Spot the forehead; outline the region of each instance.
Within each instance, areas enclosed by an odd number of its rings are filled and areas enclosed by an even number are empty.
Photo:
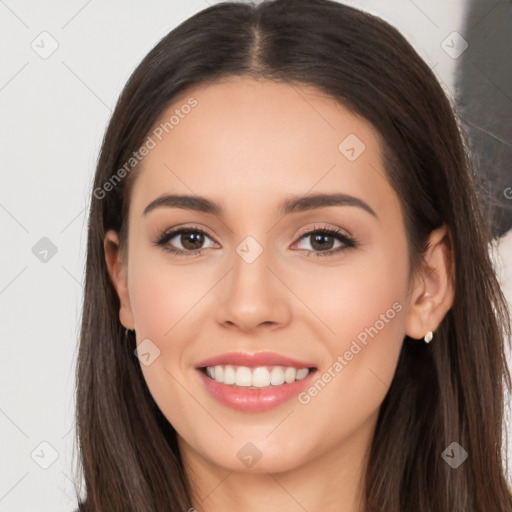
[[[163,193],[177,193],[207,196],[229,207],[259,210],[281,202],[283,194],[300,195],[310,192],[339,192],[363,196],[377,208],[393,193],[387,181],[382,163],[379,136],[368,121],[351,113],[347,108],[314,87],[234,77],[217,82],[196,86],[181,93],[163,113],[149,134],[154,146],[144,158],[132,194],[132,209],[142,213],[147,203]]]

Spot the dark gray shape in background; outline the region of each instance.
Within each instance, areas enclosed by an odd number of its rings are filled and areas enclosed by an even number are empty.
[[[469,45],[466,51],[459,57],[455,75],[455,99],[462,125],[468,134],[471,148],[477,167],[483,178],[484,186],[490,197],[483,198],[489,217],[492,221],[494,237],[500,237],[512,228],[512,199],[506,197],[505,191],[512,186],[512,0],[470,0],[465,14],[464,27],[462,35]]]

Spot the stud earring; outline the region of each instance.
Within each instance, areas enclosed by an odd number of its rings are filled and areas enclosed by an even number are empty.
[[[425,343],[429,343],[433,338],[433,334],[430,330],[425,336],[424,339]]]

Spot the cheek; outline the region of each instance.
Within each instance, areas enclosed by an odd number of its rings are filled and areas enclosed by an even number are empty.
[[[318,298],[316,305],[324,322],[332,332],[323,336],[329,355],[313,386],[306,390],[300,401],[306,408],[311,421],[320,423],[325,410],[348,429],[355,428],[378,409],[388,390],[394,375],[404,337],[408,270],[405,240],[402,245],[383,249],[353,260],[351,264],[334,272],[330,269],[329,279],[324,278],[324,284],[328,286],[327,300],[319,293],[309,295],[310,299]]]
[[[177,265],[153,254],[145,255],[141,252],[140,256],[134,253],[131,261],[132,265],[130,284],[130,302],[138,335],[153,340],[161,349],[165,349],[165,341],[174,337],[175,330],[179,330],[180,322],[188,323],[189,319],[187,315],[193,312],[194,306],[208,290],[208,282],[203,286],[198,281],[192,266]],[[179,345],[179,340],[174,340],[173,345],[176,341]]]
[[[311,309],[316,310],[329,330],[331,335],[325,330],[324,338],[332,356],[343,354],[353,346],[353,353],[359,349],[352,342],[357,342],[361,349],[353,359],[364,365],[372,360],[378,365],[382,358],[382,365],[388,361],[392,364],[403,341],[408,277],[407,249],[405,239],[399,237],[394,244],[374,244],[371,250],[354,252],[337,268],[322,269],[322,274],[316,274],[316,279],[308,278],[302,293],[309,298]]]
[[[380,268],[372,273],[370,266],[359,272],[349,272],[338,279],[338,291],[333,291],[330,304],[324,304],[326,313],[342,347],[350,340],[358,340],[363,344],[370,339],[393,339],[394,335],[403,330],[404,292],[407,286],[403,275],[392,273],[389,269]],[[330,282],[336,282],[335,278]]]
[[[211,283],[202,283],[192,269],[166,262],[164,258],[140,251],[141,255],[135,254],[131,258],[130,300],[136,328],[137,344],[146,343],[148,338],[159,350],[152,348],[151,357],[155,359],[148,365],[141,363],[141,368],[144,378],[154,400],[173,426],[178,429],[190,428],[188,422],[197,413],[193,401],[183,387],[183,367],[192,360],[190,353],[190,340],[198,336],[200,325],[195,316],[202,297],[211,289]]]
[[[296,277],[293,282],[302,284],[294,288],[299,296],[308,298],[304,302],[317,318],[321,319],[323,325],[318,332],[328,343],[331,353],[347,350],[352,340],[357,339],[363,343],[370,339],[400,339],[399,335],[404,329],[404,315],[408,277],[407,256],[399,249],[385,248],[366,253],[353,253],[337,267],[324,268],[306,271],[302,270],[300,279]]]
[[[322,312],[326,321],[336,334],[323,336],[324,344],[328,354],[322,360],[323,364],[311,386],[298,396],[299,411],[307,420],[310,430],[322,438],[321,446],[325,449],[338,442],[340,438],[349,438],[353,435],[376,415],[387,393],[395,372],[403,340],[404,328],[404,310],[400,287],[391,280],[384,280],[382,276],[378,284],[368,277],[343,279],[344,292],[340,291],[332,298],[338,302]],[[337,426],[326,431],[326,423]],[[294,440],[292,428],[287,434]]]

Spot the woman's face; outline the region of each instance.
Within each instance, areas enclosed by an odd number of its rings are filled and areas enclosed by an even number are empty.
[[[148,151],[133,187],[130,205],[126,286],[119,315],[124,326],[135,329],[142,370],[152,396],[177,433],[183,453],[204,463],[239,472],[286,471],[333,454],[359,452],[372,436],[378,411],[393,377],[404,336],[409,305],[407,241],[399,200],[386,178],[377,135],[369,124],[315,89],[233,77],[183,94],[162,116],[152,132]],[[187,201],[166,200],[150,205],[164,196],[189,196]],[[217,204],[220,211],[207,211],[206,201]],[[198,369],[205,366],[220,368],[211,370]]]

